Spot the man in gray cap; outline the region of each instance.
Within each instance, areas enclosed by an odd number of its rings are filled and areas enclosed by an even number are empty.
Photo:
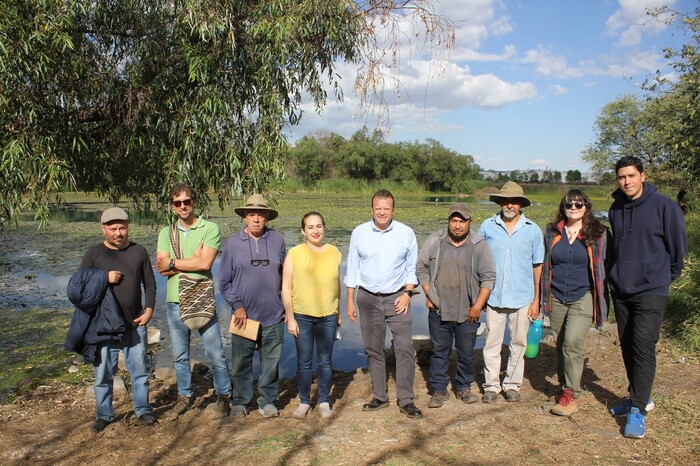
[[[100,432],[115,418],[112,402],[113,378],[116,370],[119,350],[123,352],[126,366],[130,374],[134,409],[141,424],[150,425],[156,422],[152,407],[148,402],[149,390],[149,372],[147,364],[147,335],[146,326],[152,317],[156,294],[156,284],[148,253],[144,247],[128,240],[129,216],[124,210],[117,206],[104,211],[101,217],[101,223],[104,241],[88,249],[80,264],[80,269],[99,269],[108,271],[108,282],[123,313],[127,329],[122,340],[104,342],[98,346],[94,365],[95,381],[96,419],[92,426],[93,432]],[[142,302],[142,284],[145,291],[145,308]]]
[[[454,342],[457,352],[457,370],[453,386],[457,398],[466,403],[477,402],[477,396],[471,392],[471,385],[475,380],[474,350],[481,313],[494,286],[496,278],[496,268],[491,251],[486,241],[476,233],[470,231],[472,216],[470,208],[461,202],[451,205],[448,215],[448,227],[434,233],[427,238],[420,251],[417,262],[416,273],[426,295],[429,328],[432,344],[429,382],[432,393],[429,408],[439,408],[446,402],[447,394],[449,357]]]
[[[487,403],[496,403],[499,392],[503,391],[508,402],[520,401],[520,390],[524,373],[524,355],[530,319],[534,319],[539,315],[540,281],[544,256],[544,246],[542,232],[538,225],[526,218],[520,209],[531,205],[518,184],[508,180],[499,192],[490,196],[490,200],[500,205],[500,212],[483,222],[478,232],[488,243],[492,251],[496,265],[496,284],[488,300],[486,319],[488,333],[483,351],[485,380],[482,402]],[[506,323],[509,327],[510,341],[509,348],[510,352],[506,374],[502,384],[500,380],[501,353]]]

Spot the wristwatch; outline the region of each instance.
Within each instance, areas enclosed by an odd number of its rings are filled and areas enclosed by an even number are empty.
[[[175,269],[175,259],[171,259],[169,263],[169,270],[171,270]]]
[[[414,291],[412,290],[413,289],[409,290],[408,289],[403,292],[409,295],[409,297],[412,297],[414,295]]]

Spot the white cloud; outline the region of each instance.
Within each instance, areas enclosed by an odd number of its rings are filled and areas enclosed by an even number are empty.
[[[534,84],[527,82],[508,82],[493,74],[487,74],[473,75],[468,67],[452,63],[447,65],[444,72],[439,76],[429,79],[437,63],[424,62],[413,62],[408,69],[404,69],[399,78],[404,86],[407,96],[417,104],[447,110],[451,110],[468,107],[487,108],[499,107],[513,102],[532,99],[538,95]]]
[[[536,72],[543,76],[559,78],[575,78],[583,76],[582,70],[577,67],[572,67],[568,65],[566,57],[562,56],[555,56],[552,52],[542,45],[537,48],[527,51],[522,61],[525,63],[530,63],[535,64]]]
[[[606,26],[608,33],[614,36],[618,36],[618,43],[622,46],[635,46],[640,44],[644,35],[652,36],[665,29],[666,25],[661,20],[655,20],[646,14],[646,10],[652,10],[666,5],[672,7],[676,2],[676,0],[619,0],[619,9],[611,16],[606,20]]]
[[[547,160],[541,159],[530,159],[532,160],[528,160],[528,167],[531,168],[547,168],[548,164]]]
[[[566,87],[559,85],[552,85],[548,88],[556,95],[561,95],[566,94],[570,91]]]
[[[459,51],[457,51],[450,56],[450,59],[457,62],[469,61],[474,62],[502,62],[513,58],[517,55],[517,51],[514,45],[506,45],[503,50],[503,53],[499,54],[487,53],[482,53],[472,49],[466,49]]]

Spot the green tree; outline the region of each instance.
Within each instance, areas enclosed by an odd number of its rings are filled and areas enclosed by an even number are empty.
[[[379,44],[377,24],[391,24],[410,15],[428,31],[427,39],[442,51],[454,41],[454,27],[446,18],[434,14],[428,0],[354,2],[347,0],[204,0],[130,0],[115,2],[87,0],[6,0],[0,3],[0,162],[1,187],[0,228],[24,208],[36,208],[44,220],[55,194],[66,187],[106,194],[113,202],[125,197],[142,209],[164,202],[170,186],[176,181],[188,181],[202,194],[201,207],[209,205],[208,189],[213,187],[222,206],[245,192],[270,190],[282,176],[287,147],[283,127],[299,123],[305,97],[318,109],[326,105],[326,83],[341,97],[336,63],[343,61],[359,64],[356,88],[363,102],[370,102],[384,90],[380,71],[385,55],[402,40],[400,30],[389,30],[389,44]]]
[[[591,163],[593,172],[599,176],[607,172],[611,172],[617,160],[623,156],[632,155],[640,157],[646,165],[658,165],[665,157],[665,149],[656,131],[658,117],[654,112],[649,110],[646,100],[631,95],[627,95],[604,106],[594,125],[595,141],[585,148],[582,155],[583,160]]]
[[[542,178],[542,182],[551,184],[554,183],[561,183],[561,172],[559,171],[555,171],[547,169],[543,173]]]
[[[293,162],[296,175],[304,182],[308,184],[313,184],[321,179],[330,175],[333,159],[332,151],[323,142],[312,137],[306,136],[296,143],[294,148],[290,150],[290,157]]]
[[[565,176],[565,179],[566,183],[571,184],[578,184],[582,182],[582,175],[580,171],[578,170],[568,170]]]
[[[700,164],[700,5],[689,15],[676,12],[664,6],[649,13],[653,19],[676,25],[687,38],[687,42],[677,49],[667,49],[664,54],[679,79],[670,82],[659,72],[646,82],[644,88],[649,93],[644,97],[625,96],[606,105],[595,123],[596,140],[583,151],[582,158],[591,163],[594,171],[599,177],[611,172],[617,159],[626,155],[633,155],[641,158],[654,182],[671,185],[679,191],[690,194],[688,201],[695,201],[699,198]]]

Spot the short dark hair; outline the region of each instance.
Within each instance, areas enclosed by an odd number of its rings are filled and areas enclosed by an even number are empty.
[[[393,195],[390,191],[385,189],[381,189],[381,190],[376,191],[371,200],[371,207],[373,207],[373,203],[375,199],[375,198],[380,199],[391,199],[392,203],[392,207],[395,207],[395,200]]]
[[[306,219],[311,216],[316,216],[320,217],[323,226],[325,227],[325,220],[323,216],[323,215],[318,212],[314,211],[310,211],[303,216],[301,222],[301,228],[304,229],[305,227]]]
[[[189,184],[180,182],[182,183],[176,183],[171,190],[169,199],[172,203],[173,198],[180,194],[180,193],[185,192],[191,199],[196,200],[196,196],[193,189]]]
[[[641,173],[645,172],[644,171],[643,164],[642,160],[638,157],[630,155],[624,156],[618,160],[615,166],[615,173],[617,174],[618,170],[624,167],[633,166]]]

